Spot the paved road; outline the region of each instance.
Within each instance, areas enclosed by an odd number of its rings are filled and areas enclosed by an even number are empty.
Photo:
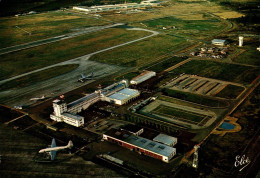
[[[116,27],[116,26],[125,25],[122,23],[117,23],[115,24],[103,26],[98,26],[86,28],[83,30],[76,32],[70,33],[63,35],[58,36],[45,39],[31,42],[23,44],[13,46],[5,48],[0,49],[0,55],[22,50],[42,45],[59,41],[71,38],[78,36],[83,35],[94,32],[102,30],[109,28]]]
[[[3,80],[0,81],[0,85],[4,83],[21,77],[44,70],[54,67],[64,65],[70,64],[74,61],[78,60],[83,57],[86,58],[86,57],[88,58],[93,55],[100,53],[116,48],[120,47],[133,43],[140,41],[144,39],[149,38],[151,37],[159,34],[158,32],[150,30],[139,28],[131,28],[127,30],[137,30],[151,32],[152,34],[141,38],[124,43],[111,47],[100,50],[86,55],[81,57],[76,58],[66,61],[52,65],[39,69],[29,72],[16,76]]]

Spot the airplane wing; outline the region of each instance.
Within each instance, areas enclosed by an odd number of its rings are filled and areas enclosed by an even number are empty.
[[[51,147],[56,147],[56,142],[54,138],[53,138],[52,142]]]
[[[50,152],[51,158],[51,160],[54,160],[56,155],[56,151],[54,150]]]
[[[83,74],[81,74],[81,78],[85,78],[87,77]]]

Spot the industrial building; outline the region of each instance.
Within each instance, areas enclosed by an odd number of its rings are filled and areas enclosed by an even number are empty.
[[[137,152],[154,158],[159,159],[167,163],[168,163],[171,158],[175,155],[176,155],[176,148],[170,147],[166,145],[138,136],[134,135],[129,132],[122,130],[118,130],[113,128],[103,134],[103,139],[112,142],[129,149]]]
[[[122,130],[128,131],[129,132],[134,135],[138,136],[143,133],[144,129],[141,127],[134,125],[129,124],[127,125],[126,125],[120,128]]]
[[[117,4],[113,5],[103,5],[99,6],[83,7],[85,6],[77,7],[73,7],[74,11],[75,10],[83,11],[87,13],[92,13],[108,11],[122,10],[137,9],[143,8],[157,6],[161,4],[159,3],[161,2],[152,0],[150,1],[142,1],[140,4],[136,3]]]
[[[177,139],[176,137],[168,136],[170,135],[160,134],[158,135],[152,140],[157,142],[160,143],[165,144],[165,145],[173,147],[174,146],[177,144]]]
[[[227,41],[226,40],[218,39],[213,39],[212,42],[213,45],[221,46],[225,46],[227,43]]]
[[[123,105],[129,102],[134,99],[140,95],[140,92],[138,90],[127,88],[125,88],[111,95],[107,96],[105,100],[109,102],[115,103],[115,104],[119,105]]]
[[[137,85],[155,76],[156,76],[156,72],[150,71],[144,71],[144,72],[137,76],[133,78],[130,82],[130,84]]]
[[[91,105],[101,100],[111,102],[120,105],[122,105],[126,103],[139,96],[140,92],[137,90],[127,88],[129,85],[127,80],[124,80],[117,82],[103,89],[94,92],[68,104],[62,100],[58,100],[58,99],[53,101],[53,106],[54,112],[50,116],[51,119],[58,122],[64,122],[71,125],[78,127],[83,126],[84,124],[84,118],[76,114],[86,109]]]

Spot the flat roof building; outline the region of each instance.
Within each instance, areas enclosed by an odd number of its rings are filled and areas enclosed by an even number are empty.
[[[132,135],[132,134],[128,132],[123,130],[118,130],[113,128],[103,134],[103,139],[112,142],[129,149],[154,158],[159,159],[167,163],[168,163],[171,158],[175,155],[176,155],[176,148],[170,147],[166,145],[138,136]]]
[[[114,102],[115,104],[122,105],[127,103],[133,99],[134,99],[140,95],[140,92],[138,90],[127,88],[125,88],[109,96],[107,96],[105,100],[110,102]]]
[[[156,142],[164,144],[172,147],[177,144],[177,139],[178,138],[174,137],[160,133],[160,134],[156,136],[153,140],[153,141],[157,141]]]
[[[156,72],[150,71],[145,71],[143,72],[139,75],[133,78],[130,82],[130,84],[137,85],[153,77],[154,76],[156,76]]]
[[[135,125],[130,124],[123,126],[119,129],[127,131],[134,135],[138,136],[143,133],[144,129],[141,127]]]
[[[218,39],[213,39],[212,42],[213,45],[222,46],[223,46],[228,42],[226,40]]]

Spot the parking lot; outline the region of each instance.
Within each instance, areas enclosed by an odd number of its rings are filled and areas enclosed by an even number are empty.
[[[203,95],[214,96],[222,90],[229,84],[236,85],[238,86],[239,84],[229,82],[213,79],[202,77],[195,75],[182,74],[172,79],[162,86],[165,88],[167,88],[175,90],[181,90],[181,91],[193,93]]]

